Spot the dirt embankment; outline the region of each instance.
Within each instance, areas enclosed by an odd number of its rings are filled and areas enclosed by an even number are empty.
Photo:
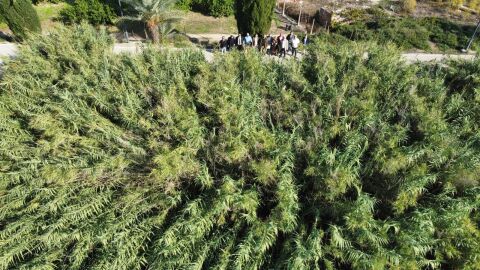
[[[480,17],[478,13],[476,14],[467,10],[461,10],[463,9],[453,7],[445,3],[438,2],[424,1],[417,2],[417,7],[413,15],[415,17],[437,17],[449,19],[449,20],[464,24],[473,24],[477,22]]]
[[[458,8],[445,3],[430,1],[425,1],[417,0],[417,8],[413,14],[406,14],[402,12],[399,0],[386,1],[374,0],[288,0],[277,0],[277,7],[281,9],[285,9],[285,13],[294,19],[298,19],[301,13],[301,22],[308,25],[312,23],[315,16],[320,8],[325,8],[337,15],[347,9],[363,9],[377,6],[383,9],[393,16],[405,16],[407,15],[415,17],[434,17],[445,18],[463,24],[475,24],[479,20],[480,16],[469,11]]]

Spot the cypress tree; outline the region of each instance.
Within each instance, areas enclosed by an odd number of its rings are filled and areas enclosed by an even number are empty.
[[[275,0],[236,0],[236,11],[237,27],[240,33],[245,33],[260,34],[264,34],[269,31],[273,17],[273,12],[275,5]]]
[[[25,38],[28,32],[41,32],[41,27],[39,18],[32,4],[29,0],[0,0],[0,14],[2,14],[4,20],[7,24],[17,39],[22,40]]]

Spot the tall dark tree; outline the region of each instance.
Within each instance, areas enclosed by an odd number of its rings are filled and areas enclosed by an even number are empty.
[[[237,21],[237,26],[238,30],[242,33],[263,34],[267,33],[269,31],[273,17],[273,12],[275,5],[275,0],[236,0],[236,10],[235,14]]]
[[[35,10],[32,5],[31,1],[27,0],[0,0],[0,14],[2,14],[4,20],[17,39],[21,40],[25,38],[28,32],[41,32],[41,27],[39,18]]]

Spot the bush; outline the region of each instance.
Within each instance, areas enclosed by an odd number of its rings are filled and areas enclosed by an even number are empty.
[[[39,18],[37,14],[30,1],[31,0],[18,0],[14,1],[6,0],[0,0],[0,13],[7,24],[17,39],[22,40],[26,38],[29,32],[41,32],[41,27]]]
[[[376,38],[375,33],[374,31],[370,30],[366,24],[362,22],[356,22],[349,25],[340,25],[336,27],[334,31],[335,33],[343,36],[348,38],[352,40],[373,40]]]
[[[413,13],[415,11],[417,3],[416,0],[402,0],[402,10],[405,12],[409,13]]]
[[[480,177],[480,97],[480,61],[423,67],[405,64],[399,57],[397,48],[365,43],[343,42],[332,44],[317,40],[311,44],[302,61],[269,61],[252,50],[216,58],[213,63],[206,63],[201,51],[171,51],[149,48],[137,55],[113,55],[111,48],[113,42],[106,32],[98,33],[85,24],[29,40],[20,50],[18,57],[6,63],[0,89],[0,269],[33,269],[46,266],[53,269],[358,269],[478,269],[480,247]]]
[[[444,49],[460,49],[467,44],[469,40],[475,29],[475,25],[462,25],[445,19],[435,18],[424,18],[420,23],[426,27],[430,32],[430,39],[440,47]],[[478,39],[473,45],[474,49],[478,47]]]
[[[65,23],[79,23],[84,20],[88,22],[93,25],[108,24],[113,24],[116,18],[115,10],[106,2],[101,0],[76,0],[72,5],[67,7],[61,11],[60,15]]]
[[[357,22],[347,25],[339,25],[333,28],[333,32],[341,35],[353,40],[361,40],[365,41],[370,40],[376,40],[383,44],[389,43],[393,43],[404,49],[410,49],[415,48],[425,50],[429,50],[429,35],[430,33],[426,28],[412,20],[394,20],[376,19],[375,21],[363,22]]]
[[[429,41],[430,37],[430,33],[427,28],[426,28],[420,24],[415,20],[411,19],[402,19],[400,20],[394,20],[388,21],[377,30],[378,32],[379,40],[383,43],[392,42],[397,45],[405,49],[412,49],[414,48],[424,50],[429,50],[430,48]]]
[[[230,16],[234,14],[234,6],[235,0],[181,0],[176,3],[177,8],[184,10],[189,10],[198,11],[202,12],[211,16],[217,17]]]
[[[480,11],[480,0],[470,0],[468,1],[467,2],[467,3],[469,7],[478,11]]]
[[[63,2],[67,2],[64,0],[32,0],[32,3],[36,5],[42,3],[48,3],[46,2],[56,4]]]
[[[177,0],[176,6],[178,9],[186,11],[189,10],[191,10],[193,4],[195,0],[179,0],[178,2]]]
[[[190,3],[189,6],[191,10],[198,11],[202,12],[215,17],[230,16],[234,14],[234,8],[235,0],[190,0],[192,1],[187,0],[183,0],[178,3],[182,7],[186,6],[186,4]]]
[[[208,13],[212,16],[216,17],[229,16],[234,14],[234,8],[235,0],[203,0],[204,4],[208,11]]]
[[[371,8],[348,8],[341,12],[340,16],[345,18],[346,20],[354,22],[377,21],[386,20],[384,19],[389,17],[389,14],[385,12],[385,10],[379,7],[373,7]]]
[[[464,0],[448,0],[447,2],[452,6],[450,7],[457,8],[462,5],[467,1]]]
[[[445,19],[433,18],[424,18],[420,19],[407,17],[403,18],[396,18],[385,16],[381,16],[368,10],[361,12],[345,12],[346,15],[357,17],[362,19],[353,23],[336,25],[332,28],[332,32],[339,34],[352,40],[376,40],[383,44],[391,42],[403,49],[413,49],[430,50],[430,42],[434,43],[440,50],[445,50],[458,49],[466,44],[474,31],[475,26],[471,25],[462,25]],[[474,49],[477,48],[478,40],[474,44]]]

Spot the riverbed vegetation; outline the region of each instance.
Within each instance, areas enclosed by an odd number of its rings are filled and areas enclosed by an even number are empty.
[[[171,51],[148,47],[139,55],[114,55],[111,51],[113,40],[105,33],[83,24],[32,38],[22,46],[17,58],[7,61],[0,86],[0,269],[375,269],[478,269],[480,244],[480,126],[480,61],[420,66],[406,64],[399,58],[399,48],[367,42],[313,42],[302,61],[269,61],[252,50],[241,53],[231,53],[208,64],[200,51]]]

